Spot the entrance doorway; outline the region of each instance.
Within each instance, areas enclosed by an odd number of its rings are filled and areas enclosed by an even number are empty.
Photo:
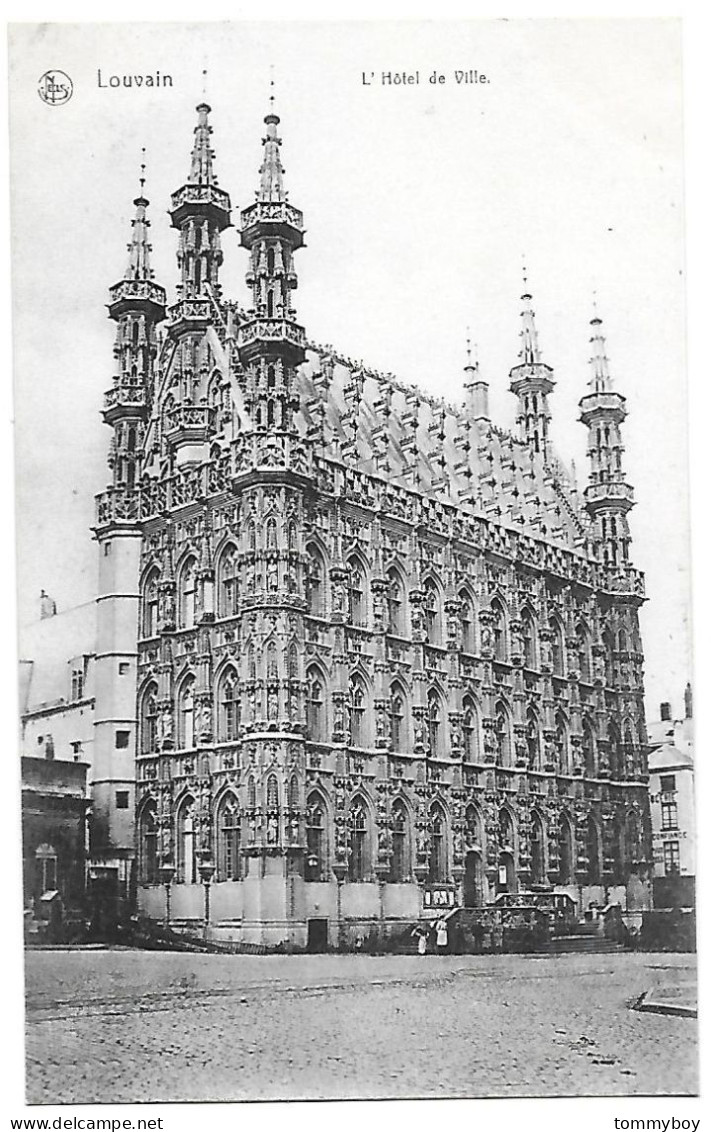
[[[512,854],[507,852],[500,853],[498,876],[497,892],[515,893],[517,889],[515,868]]]
[[[311,953],[322,953],[327,951],[328,947],[328,919],[309,919],[307,922],[307,950]]]
[[[465,857],[465,868],[463,880],[463,899],[464,907],[471,908],[478,907],[483,904],[482,879],[482,866],[480,853],[470,850]]]

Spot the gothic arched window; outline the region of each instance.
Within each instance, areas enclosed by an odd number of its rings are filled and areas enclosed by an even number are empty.
[[[236,672],[229,667],[220,679],[218,701],[218,736],[221,741],[232,741],[238,739],[239,729],[239,701],[238,682]]]
[[[552,670],[555,675],[561,676],[565,676],[564,643],[563,629],[560,622],[557,618],[553,618],[550,623],[551,643]]]
[[[439,694],[435,689],[431,689],[428,694],[427,715],[428,739],[428,747],[430,756],[437,756],[442,752],[443,742],[442,707]]]
[[[308,795],[306,807],[306,847],[305,878],[309,882],[326,880],[328,867],[327,852],[326,808],[322,796],[315,792]]]
[[[494,658],[498,661],[505,662],[508,658],[508,649],[505,612],[501,603],[498,599],[494,599],[491,604]]]
[[[185,561],[180,571],[178,581],[179,603],[179,627],[185,629],[194,627],[196,615],[196,596],[197,592],[196,559],[192,557]]]
[[[217,571],[218,617],[230,617],[236,615],[238,611],[238,577],[237,554],[236,548],[232,544],[221,553]]]
[[[529,768],[535,770],[539,770],[541,765],[540,734],[539,724],[537,715],[533,708],[528,708],[526,718],[526,737],[528,761]]]
[[[592,680],[592,665],[590,635],[585,625],[581,621],[576,628],[576,636],[580,677],[581,681],[588,683]]]
[[[325,569],[322,556],[315,546],[311,545],[307,547],[308,563],[307,588],[308,613],[313,616],[324,617],[326,612]]]
[[[142,599],[142,637],[151,638],[157,635],[158,631],[159,593],[158,587],[159,573],[156,568],[147,575],[144,583]]]
[[[497,701],[495,708],[495,734],[497,763],[502,766],[506,766],[510,764],[511,749],[509,715],[507,710],[502,701]]]
[[[404,691],[397,683],[391,686],[389,710],[391,743],[393,751],[398,752],[404,751],[407,745],[406,722],[406,697]]]
[[[478,759],[478,714],[473,699],[467,696],[463,702],[462,734],[463,738],[463,754],[465,762],[474,762]]]
[[[439,803],[434,803],[430,811],[431,844],[429,868],[429,877],[430,883],[442,883],[448,881],[448,847],[447,843],[448,831],[445,813]]]
[[[593,884],[599,884],[601,880],[603,867],[600,831],[596,819],[591,815],[587,820],[586,843],[588,862],[588,883]]]
[[[569,730],[567,720],[563,712],[557,711],[555,717],[556,741],[556,745],[558,756],[558,769],[559,773],[566,775],[570,773]]]
[[[222,881],[240,879],[240,846],[241,836],[239,808],[235,798],[228,794],[221,802],[216,815],[217,837],[217,880]]]
[[[410,826],[407,808],[402,800],[397,799],[393,804],[392,811],[392,852],[390,874],[390,882],[395,883],[404,883],[410,876]]]
[[[442,639],[442,619],[441,596],[438,585],[429,577],[424,584],[424,609],[427,639],[428,643],[440,646]]]
[[[391,634],[398,636],[406,636],[407,626],[404,589],[398,572],[392,567],[387,574],[388,588],[387,600],[388,606],[388,629]]]
[[[198,878],[197,867],[197,841],[194,812],[194,800],[186,799],[181,806],[177,815],[177,871],[176,880],[180,883],[196,883]]]
[[[467,592],[460,593],[460,616],[462,631],[462,651],[468,654],[474,654],[476,647],[475,618],[473,604]]]
[[[140,749],[143,754],[153,753],[157,750],[158,742],[158,731],[157,727],[158,719],[157,699],[158,689],[157,684],[151,683],[144,691],[141,701],[140,726]]]
[[[371,853],[370,838],[370,825],[367,808],[361,798],[357,798],[352,801],[349,813],[348,825],[349,835],[349,880],[354,881],[362,881],[368,879],[370,872],[370,857]]]
[[[156,802],[151,801],[142,808],[138,823],[138,838],[140,858],[140,872],[143,883],[147,885],[159,884],[158,861],[158,827]]]
[[[190,678],[184,682],[178,696],[178,742],[180,748],[189,749],[194,746],[194,678]]]
[[[315,742],[322,742],[326,739],[324,688],[322,677],[319,669],[311,666],[307,672],[307,721],[308,737]]]
[[[559,828],[559,883],[565,885],[572,884],[574,880],[574,843],[572,827],[570,820],[566,814],[561,814]]]
[[[531,823],[531,879],[534,884],[544,884],[546,880],[546,868],[545,863],[546,857],[545,832],[542,820],[539,814],[534,813]]]
[[[531,669],[535,669],[537,665],[537,655],[535,625],[533,615],[530,610],[526,609],[522,612],[521,618],[523,642],[524,660],[525,667]]]
[[[366,709],[367,703],[366,690],[362,679],[359,675],[355,674],[351,676],[349,688],[349,718],[350,740],[351,746],[360,748],[367,746],[367,714]]]
[[[348,591],[349,619],[352,624],[358,626],[366,626],[367,620],[366,582],[362,566],[358,558],[354,557],[347,562],[348,576]]]
[[[595,732],[594,727],[590,719],[586,717],[583,721],[582,736],[582,747],[585,776],[592,778],[597,776],[597,762]]]

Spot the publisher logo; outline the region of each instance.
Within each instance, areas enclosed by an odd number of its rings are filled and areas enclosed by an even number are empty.
[[[51,70],[44,73],[38,81],[38,94],[44,103],[51,106],[59,106],[69,101],[73,92],[73,83],[67,74],[60,70]]]

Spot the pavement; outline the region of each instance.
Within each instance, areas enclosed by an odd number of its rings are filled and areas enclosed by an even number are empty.
[[[246,956],[110,950],[101,952],[33,951],[26,954],[27,1022],[27,1099],[29,1103],[462,1097],[497,1096],[693,1096],[698,1094],[696,1021],[678,1012],[648,1012],[631,1009],[642,1001],[673,1001],[668,992],[685,987],[676,1005],[685,1005],[696,976],[695,955],[632,953],[547,956]]]

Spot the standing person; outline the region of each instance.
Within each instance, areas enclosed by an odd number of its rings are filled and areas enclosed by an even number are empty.
[[[427,951],[427,931],[421,930],[418,936],[417,950],[419,955],[425,955]]]
[[[447,949],[448,939],[448,929],[446,920],[443,918],[436,923],[436,943],[437,953],[441,955],[445,953]]]

